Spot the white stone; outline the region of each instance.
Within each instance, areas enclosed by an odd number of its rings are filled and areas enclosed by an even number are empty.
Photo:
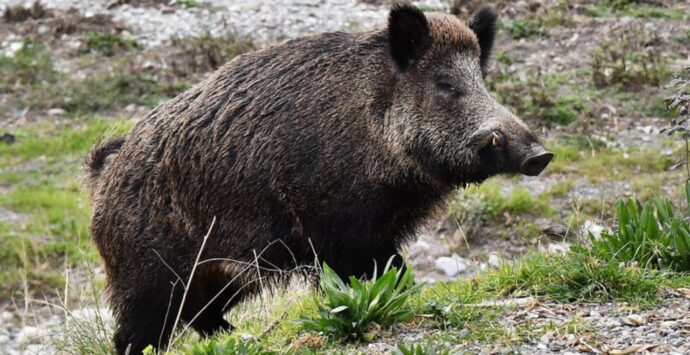
[[[52,108],[46,111],[46,113],[50,116],[62,116],[66,115],[66,111],[64,109],[58,108]]]
[[[587,220],[583,225],[582,231],[585,238],[589,238],[589,232],[593,235],[596,240],[598,240],[601,238],[601,234],[604,230],[605,228],[601,225],[597,224],[596,222],[589,220]]]
[[[455,277],[459,274],[463,272],[468,268],[467,264],[467,260],[461,257],[454,253],[451,257],[440,257],[436,260],[435,265],[438,270],[442,272],[449,277]]]
[[[495,269],[498,269],[500,266],[501,262],[501,258],[496,253],[492,253],[489,257],[487,261],[488,265]]]
[[[30,344],[39,343],[45,335],[46,331],[43,329],[31,326],[25,326],[20,332],[18,336],[18,343],[21,345],[26,345]]]

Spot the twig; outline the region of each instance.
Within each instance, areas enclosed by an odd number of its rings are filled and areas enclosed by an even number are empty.
[[[208,231],[203,240],[199,251],[192,269],[187,283],[184,288],[184,292],[182,298],[175,321],[173,324],[172,330],[174,331],[178,324],[182,314],[183,309],[190,286],[198,264],[201,256],[205,247],[207,241],[210,236],[216,221],[216,217],[214,216]],[[169,352],[172,346],[174,338],[172,335],[170,338],[167,348],[166,352]]]
[[[276,319],[265,329],[260,333],[257,339],[261,339],[262,338],[271,331],[279,324],[283,317],[285,317],[287,313],[287,311],[283,311],[281,315]]]

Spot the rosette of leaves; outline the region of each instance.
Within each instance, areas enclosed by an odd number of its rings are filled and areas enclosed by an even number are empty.
[[[374,325],[386,327],[398,322],[409,321],[413,316],[413,309],[405,303],[410,295],[414,294],[421,288],[422,284],[415,285],[414,277],[409,268],[403,268],[399,270],[391,266],[392,257],[386,265],[381,275],[367,281],[362,281],[355,277],[349,277],[349,285],[344,282],[327,264],[323,263],[323,273],[320,283],[320,288],[323,293],[323,297],[318,304],[318,316],[301,318],[295,321],[302,325],[303,330],[321,333],[332,338],[371,341],[376,335],[371,331]],[[378,275],[375,265],[373,274]]]

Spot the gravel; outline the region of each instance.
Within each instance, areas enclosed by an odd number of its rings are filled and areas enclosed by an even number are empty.
[[[113,16],[113,20],[123,22],[130,30],[129,35],[145,46],[151,47],[169,43],[173,37],[193,37],[209,33],[215,37],[231,33],[241,37],[253,38],[257,43],[268,43],[308,33],[335,31],[358,31],[371,29],[385,24],[388,7],[371,5],[352,0],[215,0],[198,1],[198,6],[189,8],[179,6],[137,7],[125,4],[113,6],[113,0],[45,0],[41,2],[48,8],[66,9],[75,8],[87,17],[102,13],[107,13]],[[426,8],[446,9],[446,5],[440,0],[414,1]],[[0,11],[8,6],[18,4],[30,4],[34,0],[0,0]]]

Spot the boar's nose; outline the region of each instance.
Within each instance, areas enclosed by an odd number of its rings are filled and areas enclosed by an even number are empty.
[[[538,152],[533,153],[522,161],[520,168],[520,173],[529,176],[537,176],[543,171],[553,158],[554,154],[545,150],[541,147]]]

